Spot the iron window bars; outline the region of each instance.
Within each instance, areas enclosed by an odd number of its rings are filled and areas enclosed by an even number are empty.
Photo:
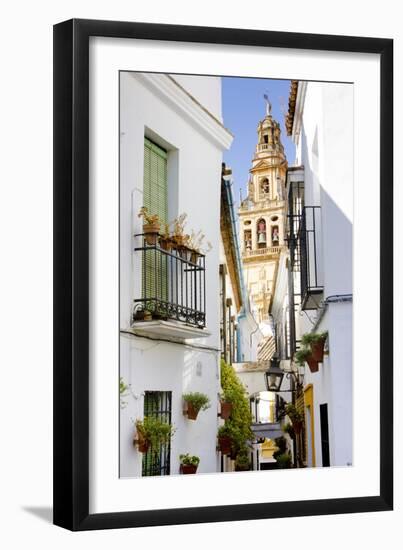
[[[148,312],[154,319],[173,320],[182,322],[203,329],[206,325],[205,255],[195,252],[184,246],[176,246],[169,250],[161,247],[160,243],[161,235],[155,234],[154,244],[150,244],[150,233],[134,235],[142,239],[142,246],[134,248],[135,252],[141,255],[142,275],[142,297],[134,300],[133,322],[143,320]]]
[[[152,391],[146,391],[144,397],[144,416],[157,418],[162,421],[171,424],[172,396],[172,392]],[[171,447],[170,442],[162,446],[157,454],[151,447],[143,456],[142,463],[142,476],[155,476],[170,475],[170,457]]]

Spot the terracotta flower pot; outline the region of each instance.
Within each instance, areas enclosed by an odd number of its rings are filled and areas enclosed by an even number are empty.
[[[316,342],[312,342],[311,345],[311,355],[313,359],[317,362],[323,362],[324,352],[325,339],[323,339]]]
[[[144,310],[143,320],[146,321],[151,321],[152,319],[152,313],[150,311],[146,310],[145,312]]]
[[[144,224],[143,227],[143,232],[145,236],[146,243],[149,245],[155,245],[157,242],[158,234],[160,230],[160,225],[159,223],[155,223],[153,224]]]
[[[221,408],[220,417],[225,420],[227,420],[230,416],[232,411],[233,405],[231,402],[221,401]]]
[[[172,244],[173,244],[170,238],[160,237],[159,242],[160,248],[166,251],[170,251],[172,248]]]
[[[185,246],[179,246],[178,249],[180,257],[187,261],[190,261],[191,259],[191,250]]]
[[[199,253],[197,251],[193,250],[191,251],[190,260],[193,264],[197,264],[198,259],[199,257]]]
[[[184,236],[182,235],[174,235],[173,239],[174,241],[175,248],[176,248],[179,250],[184,244]]]
[[[195,420],[196,420],[199,412],[199,409],[196,409],[193,405],[192,403],[187,402],[187,415],[188,419]]]
[[[220,452],[223,454],[229,455],[231,453],[232,441],[230,437],[228,436],[219,436],[218,439],[218,444]]]
[[[306,361],[312,374],[318,371],[319,369],[319,365],[317,361],[311,356],[307,358]]]
[[[197,470],[197,466],[195,465],[189,465],[181,464],[180,467],[180,473],[185,475],[186,474],[196,474]]]
[[[144,453],[145,453],[149,450],[150,446],[150,441],[149,441],[142,436],[143,435],[138,434],[137,437],[137,441],[135,438],[134,443],[134,444],[138,443],[137,444],[139,452]]]

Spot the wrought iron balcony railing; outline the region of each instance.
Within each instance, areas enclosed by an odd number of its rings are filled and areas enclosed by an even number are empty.
[[[319,305],[318,301],[323,291],[323,276],[321,267],[320,252],[321,224],[321,206],[304,206],[299,214],[288,216],[288,235],[287,239],[290,252],[290,260],[293,270],[300,272],[301,307],[303,310],[308,309],[316,309]]]
[[[133,322],[152,319],[173,320],[200,328],[205,328],[206,322],[205,255],[199,253],[184,246],[179,246],[161,235],[148,233],[135,236],[141,238],[143,245],[134,249],[141,264],[141,296],[134,300]]]

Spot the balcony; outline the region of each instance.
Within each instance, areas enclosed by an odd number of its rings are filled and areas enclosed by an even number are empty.
[[[184,246],[174,246],[172,242],[167,243],[160,234],[141,234],[135,236],[141,239],[141,246],[135,248],[135,260],[141,268],[141,297],[137,297],[134,301],[131,332],[139,334],[149,334],[153,336],[164,336],[181,341],[208,336],[209,332],[205,329],[206,318],[205,255],[198,254]]]
[[[245,199],[242,203],[239,208],[239,213],[258,211],[266,210],[270,210],[275,208],[279,208],[284,206],[284,200],[278,198],[274,199],[268,199],[260,198],[256,203],[251,201],[252,200]]]
[[[280,246],[272,246],[270,247],[261,248],[255,249],[245,249],[242,253],[243,260],[244,259],[251,258],[251,259],[255,258],[259,258],[262,256],[268,255],[271,256],[280,254],[282,247]]]
[[[301,310],[308,310],[318,308],[324,290],[320,256],[321,242],[321,206],[306,206],[302,208],[301,213],[288,217],[289,226],[288,231],[288,244],[290,251],[290,258],[293,271],[300,271],[301,297]]]

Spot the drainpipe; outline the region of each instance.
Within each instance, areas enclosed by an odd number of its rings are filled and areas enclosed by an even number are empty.
[[[329,296],[322,302],[317,320],[312,328],[311,332],[315,332],[322,320],[329,304],[334,303],[339,303],[352,302],[352,294],[345,294],[341,295],[333,295]]]

